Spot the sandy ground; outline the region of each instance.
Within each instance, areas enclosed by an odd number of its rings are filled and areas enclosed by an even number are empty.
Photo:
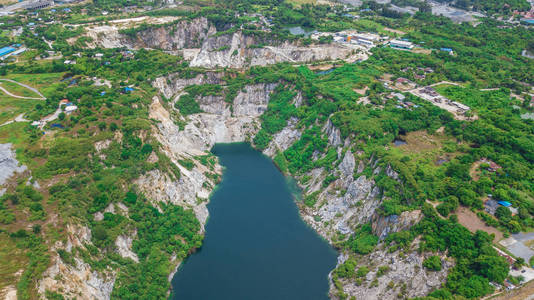
[[[481,230],[487,232],[488,234],[495,233],[495,241],[500,241],[503,237],[502,233],[494,227],[487,226],[483,221],[479,219],[477,215],[466,207],[460,207],[457,212],[458,219],[459,223],[465,227],[472,232],[476,232],[477,230]]]

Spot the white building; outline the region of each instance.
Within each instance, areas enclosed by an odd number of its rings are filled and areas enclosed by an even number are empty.
[[[412,42],[394,39],[390,41],[390,46],[395,48],[406,49],[412,49],[414,46]]]
[[[363,40],[373,42],[379,41],[380,40],[380,36],[375,34],[367,33],[361,33],[354,36],[359,40]]]
[[[65,112],[69,113],[74,111],[77,110],[77,106],[75,105],[69,105],[71,106],[66,106],[65,108]]]

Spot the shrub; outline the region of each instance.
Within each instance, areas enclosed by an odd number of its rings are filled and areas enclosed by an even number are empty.
[[[423,261],[423,266],[429,270],[434,271],[440,271],[442,268],[442,264],[441,260],[439,256],[430,256]]]

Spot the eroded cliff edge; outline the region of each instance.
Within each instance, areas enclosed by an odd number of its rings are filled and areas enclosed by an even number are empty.
[[[373,252],[360,258],[359,264],[371,269],[361,280],[339,279],[336,284],[331,280],[331,298],[337,298],[341,289],[346,295],[369,299],[394,299],[400,294],[409,297],[422,296],[439,287],[445,280],[448,270],[453,264],[446,259],[442,271],[429,273],[422,265],[429,253],[418,253],[416,241],[409,249],[393,251],[382,241],[391,233],[409,229],[423,217],[421,211],[404,212],[400,215],[382,216],[378,209],[385,197],[372,178],[375,174],[384,174],[400,182],[399,176],[390,165],[384,165],[373,157],[367,157],[360,151],[355,151],[352,141],[348,138],[343,140],[340,131],[328,119],[322,126],[320,135],[328,140],[328,147],[336,150],[336,167],[330,170],[320,167],[295,176],[303,192],[303,198],[314,197],[314,204],[310,206],[298,201],[299,210],[303,219],[328,241],[335,245],[359,229],[362,225],[371,224],[373,232],[381,241]],[[196,100],[204,112],[183,116],[174,105],[185,92],[187,86],[209,83],[225,86],[223,72],[208,72],[189,79],[180,78],[175,74],[156,79],[154,85],[169,102],[157,97],[152,100],[151,115],[157,122],[158,139],[168,150],[169,156],[208,151],[217,142],[253,142],[261,127],[261,116],[268,108],[268,104],[277,87],[286,84],[264,82],[247,85],[239,91],[232,102],[227,102],[223,96],[197,96]],[[290,118],[283,129],[275,135],[263,153],[274,159],[280,153],[288,149],[301,138],[305,128],[297,118]],[[307,101],[297,89],[290,104],[298,107]],[[341,251],[337,264],[342,265],[352,256],[348,251]],[[313,160],[321,160],[327,154],[316,152]],[[325,186],[325,178],[333,174],[336,179]],[[372,169],[371,176],[363,174],[366,168]],[[186,124],[181,127],[175,124]]]

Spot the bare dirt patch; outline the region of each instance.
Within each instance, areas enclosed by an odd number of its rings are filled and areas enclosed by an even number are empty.
[[[486,231],[489,234],[495,234],[495,241],[500,241],[503,237],[501,232],[495,228],[486,225],[483,221],[479,219],[477,215],[466,207],[461,207],[457,210],[458,222],[465,227],[470,231],[474,233],[478,230]]]
[[[365,88],[358,89],[354,88],[353,91],[361,95],[365,95],[367,90],[369,89],[368,86],[363,87]]]

